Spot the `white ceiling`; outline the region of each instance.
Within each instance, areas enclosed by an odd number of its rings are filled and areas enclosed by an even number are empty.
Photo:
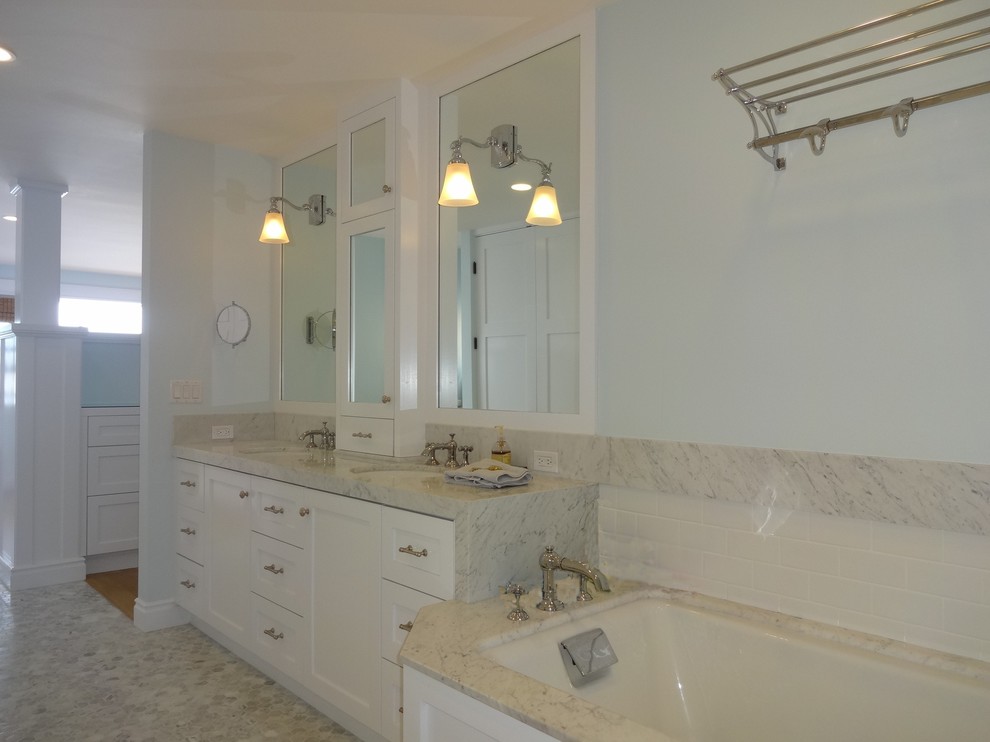
[[[157,130],[188,138],[229,145],[278,159],[333,128],[338,104],[382,80],[419,77],[492,42],[578,13],[603,2],[590,0],[252,0],[4,0],[0,9],[0,43],[16,53],[17,61],[0,67],[0,214],[15,214],[15,199],[7,192],[19,178],[68,184],[62,212],[62,269],[134,275],[140,274],[141,238],[142,135],[145,130]],[[16,225],[0,220],[0,264],[14,263]]]

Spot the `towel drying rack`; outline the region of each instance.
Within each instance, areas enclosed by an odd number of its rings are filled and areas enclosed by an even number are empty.
[[[990,51],[990,26],[978,23],[990,15],[990,8],[984,8],[926,25],[851,49],[841,49],[842,40],[887,24],[904,21],[960,0],[933,0],[925,3],[885,16],[740,64],[720,69],[711,77],[747,111],[753,127],[753,140],[747,144],[780,171],[787,164],[779,152],[779,144],[806,138],[815,156],[823,153],[827,136],[831,131],[877,120],[891,119],[896,136],[905,136],[909,118],[915,111],[990,93],[990,81],[979,82],[918,98],[906,98],[891,104],[834,119],[826,118],[810,125],[783,131],[778,131],[777,120],[794,103],[974,54]],[[745,82],[737,82],[738,73],[785,60],[807,57],[806,51],[825,51],[826,56],[802,62],[789,68],[764,74]],[[911,45],[919,39],[925,39],[926,43]]]

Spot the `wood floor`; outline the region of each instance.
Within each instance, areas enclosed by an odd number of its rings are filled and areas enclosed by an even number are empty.
[[[86,582],[104,597],[109,602],[133,621],[134,604],[138,590],[138,572],[137,568],[91,574],[86,577]]]

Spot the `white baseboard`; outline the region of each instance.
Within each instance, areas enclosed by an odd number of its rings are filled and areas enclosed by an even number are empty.
[[[12,565],[5,559],[0,559],[0,578],[11,591],[82,581],[86,578],[86,567],[85,560],[80,557],[60,562],[37,565],[21,566]]]
[[[125,551],[102,554],[90,555],[85,557],[87,575],[92,574],[134,568],[138,567],[138,551],[135,549]]]
[[[185,624],[190,622],[190,614],[173,600],[148,601],[138,598],[135,602],[133,624],[142,631],[152,631]]]

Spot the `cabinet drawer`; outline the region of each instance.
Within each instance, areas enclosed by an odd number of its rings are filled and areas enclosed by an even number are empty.
[[[310,593],[310,584],[309,553],[302,549],[258,533],[251,532],[251,591],[300,615],[308,614],[307,605]]]
[[[252,530],[307,550],[310,544],[311,520],[308,509],[302,504],[305,500],[306,489],[297,486],[272,480],[256,478],[252,481],[254,492],[252,518]]]
[[[402,735],[403,704],[402,697],[402,667],[382,658],[381,667],[382,703],[381,708],[381,735],[390,742],[400,742]]]
[[[203,578],[204,574],[202,566],[177,554],[176,558],[176,600],[179,605],[195,615],[202,617],[205,594]]]
[[[87,533],[86,554],[91,555],[136,549],[138,545],[138,492],[130,492],[119,494],[93,495],[86,498],[87,506]]]
[[[201,565],[205,563],[205,545],[207,538],[205,513],[189,507],[179,506],[177,517],[176,544],[176,552],[182,556]]]
[[[337,416],[337,446],[340,450],[393,456],[393,438],[394,424],[392,419],[346,416]]]
[[[91,447],[98,446],[139,444],[139,426],[140,416],[135,414],[123,414],[121,415],[92,415],[88,417],[87,428],[87,445]]]
[[[304,660],[308,653],[306,621],[301,617],[255,594],[251,594],[251,646],[257,655],[278,669],[294,677],[300,677],[303,668]]]
[[[387,580],[382,580],[381,585],[382,594],[381,605],[382,610],[381,621],[381,655],[383,659],[398,664],[398,654],[419,610],[426,606],[443,601],[433,596]]]
[[[174,481],[174,491],[179,505],[190,507],[200,511],[205,511],[204,483],[205,477],[203,464],[181,459],[175,459],[173,471]]]
[[[139,445],[120,445],[116,446],[90,447],[87,452],[87,495],[98,495],[137,492],[139,488]]]
[[[396,509],[384,506],[382,514],[382,576],[387,579],[429,594],[441,599],[452,599],[454,590],[454,526],[452,521]]]

